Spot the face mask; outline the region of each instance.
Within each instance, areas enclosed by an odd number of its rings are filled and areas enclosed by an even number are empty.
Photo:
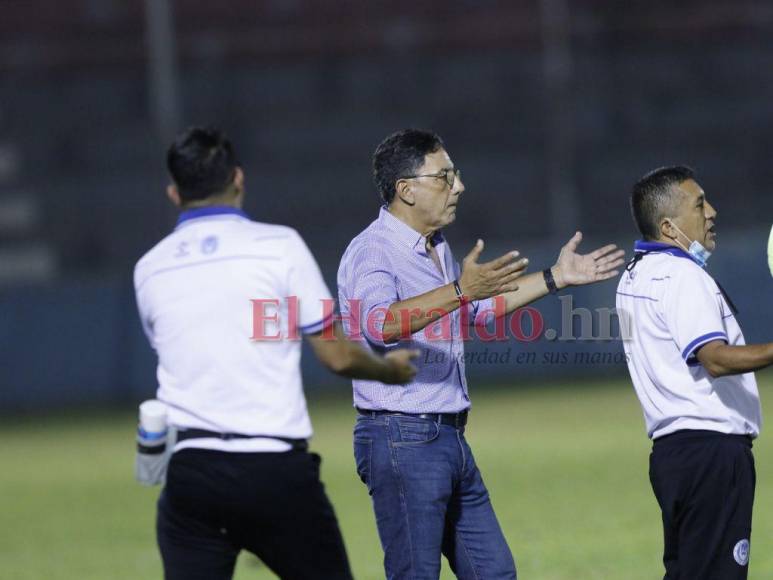
[[[683,244],[680,243],[678,239],[675,239],[676,243],[690,255],[701,267],[705,267],[712,253],[712,252],[706,249],[701,243],[694,239],[690,244],[689,248],[685,248]],[[686,238],[689,239],[673,221],[670,221],[671,225],[682,235]]]

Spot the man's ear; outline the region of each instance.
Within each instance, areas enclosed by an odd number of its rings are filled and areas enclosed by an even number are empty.
[[[166,192],[168,199],[178,208],[182,206],[182,201],[178,190],[176,185],[172,183],[167,187]]]
[[[236,167],[235,169],[233,183],[236,190],[240,193],[244,191],[244,173],[240,167]]]
[[[412,188],[410,182],[407,180],[398,180],[395,186],[396,192],[396,196],[402,201],[408,205],[411,206],[415,205],[415,200]]]
[[[676,239],[677,235],[676,229],[674,227],[672,221],[668,218],[663,218],[660,223],[660,231],[661,237],[673,240]]]

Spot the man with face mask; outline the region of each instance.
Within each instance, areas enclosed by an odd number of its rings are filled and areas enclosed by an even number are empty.
[[[752,441],[759,434],[761,412],[754,371],[773,363],[773,343],[746,346],[731,299],[704,269],[716,244],[715,209],[709,204],[691,169],[679,166],[656,169],[639,180],[634,187],[631,201],[633,217],[644,239],[635,244],[635,254],[622,276],[617,291],[617,305],[631,379],[644,412],[648,436],[654,440],[650,463],[650,481],[663,514],[665,579],[735,580],[747,578],[755,478]]]

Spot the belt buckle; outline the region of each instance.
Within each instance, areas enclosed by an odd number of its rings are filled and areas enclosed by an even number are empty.
[[[421,413],[416,415],[417,417],[431,421],[436,424],[441,426],[443,417],[442,413]]]

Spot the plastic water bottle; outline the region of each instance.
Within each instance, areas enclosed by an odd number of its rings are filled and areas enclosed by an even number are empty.
[[[161,454],[166,450],[167,430],[167,406],[162,402],[156,399],[152,399],[143,402],[139,407],[139,422],[137,434],[137,446],[138,452],[150,455]]]
[[[154,399],[143,402],[139,408],[139,423],[137,431],[137,451],[135,463],[135,477],[138,482],[145,485],[156,485],[164,482],[169,455],[167,451],[167,438],[168,434],[167,419],[167,406],[162,402]]]

